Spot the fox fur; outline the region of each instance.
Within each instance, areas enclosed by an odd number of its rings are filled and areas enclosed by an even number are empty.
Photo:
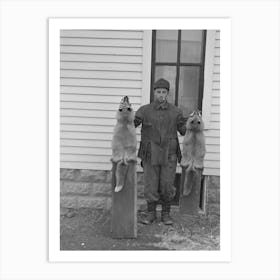
[[[128,169],[129,162],[136,162],[136,148],[137,144],[136,137],[136,130],[134,124],[134,113],[132,109],[131,105],[127,96],[125,96],[122,101],[116,115],[117,122],[114,129],[112,143],[112,156],[111,161],[117,164],[116,169],[116,181],[115,192],[121,191],[125,183],[125,180]]]
[[[188,118],[186,124],[186,129],[187,127],[186,133],[184,137],[183,144],[181,166],[185,168],[185,177],[183,193],[184,195],[188,195],[192,189],[192,184],[195,178],[197,171],[203,169],[204,159],[206,151],[205,144],[205,137],[203,132],[204,124],[201,115],[200,111],[193,111]]]

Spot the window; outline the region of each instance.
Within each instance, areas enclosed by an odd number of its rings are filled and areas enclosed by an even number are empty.
[[[182,109],[184,115],[186,116],[194,110],[197,109],[202,110],[203,85],[204,67],[206,32],[205,30],[154,30],[152,36],[152,60],[151,83],[151,91],[150,100],[153,101],[153,82],[160,78],[164,78],[170,82],[170,92],[168,97],[169,102],[177,106]]]

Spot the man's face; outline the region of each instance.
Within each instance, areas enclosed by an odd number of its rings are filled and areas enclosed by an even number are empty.
[[[168,92],[168,90],[164,88],[158,88],[154,90],[154,101],[165,102],[167,98]]]

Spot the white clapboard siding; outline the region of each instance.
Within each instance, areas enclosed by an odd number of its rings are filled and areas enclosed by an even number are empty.
[[[112,135],[111,133],[107,133],[101,132],[103,133],[95,132],[83,132],[77,131],[79,132],[73,131],[61,131],[60,134],[62,139],[83,139],[96,140],[94,139],[100,140],[104,140],[111,141],[112,137]],[[137,135],[137,140],[140,140],[140,135]]]
[[[102,79],[82,78],[76,78],[70,77],[72,78],[62,78],[61,85],[62,86],[86,87],[95,87],[108,88],[106,87],[114,88],[118,88],[137,89],[141,90],[141,81],[129,80],[114,80],[106,79],[108,80]]]
[[[137,48],[117,47],[105,46],[101,47],[85,46],[67,46],[63,45],[60,47],[61,53],[61,54],[68,53],[77,54],[81,54],[110,55],[124,55],[137,56],[141,56],[142,54],[142,48]]]
[[[98,103],[106,104],[106,106],[113,106],[110,104],[118,104],[119,102],[119,96],[117,95],[105,95],[105,92],[103,95],[98,92],[96,95],[86,94],[77,94],[73,93],[61,94],[60,99],[61,101],[68,102],[74,102],[87,103],[85,102],[100,104]],[[138,104],[139,101],[140,103],[141,97],[139,96],[130,96],[131,103],[134,104]]]
[[[65,124],[61,124],[60,127],[61,131],[69,131],[84,132],[88,132],[109,133],[113,133],[113,126],[109,125],[85,125]],[[140,130],[137,129],[137,134],[140,134]]]
[[[135,111],[143,103],[147,103],[148,99],[144,95],[147,90],[143,81],[151,76],[148,70],[151,65],[144,65],[144,57],[148,50],[143,51],[144,31],[134,30],[61,30],[61,52],[60,61],[61,93],[60,97],[61,111],[60,132],[61,168],[68,168],[110,170],[111,142],[113,129],[116,122],[115,116],[120,100],[124,95],[128,95]],[[219,175],[220,165],[220,32],[216,30],[212,50],[206,48],[206,52],[211,53],[211,72],[206,74],[210,79],[210,91],[207,101],[207,109],[209,113],[209,125],[205,131],[206,140],[205,175]],[[137,129],[138,148],[140,137],[140,129]],[[183,136],[179,136],[179,142],[182,147]],[[136,170],[141,171],[139,164]],[[149,48],[151,49],[151,42]]]
[[[134,63],[142,63],[142,57],[140,56],[133,56],[117,55],[119,56],[113,55],[100,55],[80,54],[71,54],[65,53],[60,55],[62,56],[60,57],[61,61],[72,61],[72,62],[76,61],[81,62],[81,61],[86,62],[97,62],[116,63],[129,63],[127,64]]]
[[[79,109],[98,110],[103,110],[107,111],[110,110],[114,110],[120,104],[118,103],[100,103],[88,102],[74,101],[76,102],[70,101],[61,101],[60,105],[63,110],[63,108],[68,109]],[[135,107],[139,104],[133,103],[132,102],[132,106]]]
[[[69,117],[61,116],[60,120],[61,122],[61,124],[67,124],[86,125],[92,125],[107,126],[111,126],[115,125],[116,121],[113,119],[103,119],[102,123],[100,120],[101,119],[96,118],[80,117]]]
[[[90,71],[88,70],[115,71],[123,71],[140,72],[141,70],[141,64],[137,63],[138,64],[128,63],[112,63],[92,62],[86,62],[82,61],[82,62],[77,61],[71,62],[61,61],[60,63],[61,69],[66,70],[83,70]]]
[[[61,37],[61,46],[91,46],[98,47],[96,46],[103,47],[101,46],[127,47],[136,47],[141,48],[142,46],[142,39],[131,39],[131,40],[115,38],[111,39],[105,38],[81,38],[77,37],[71,38],[65,37]]]
[[[97,71],[91,70],[92,71],[76,70],[61,70],[60,74],[62,78],[72,78],[70,77],[83,78],[99,79],[108,80],[130,80],[141,81],[142,79],[142,73],[140,72],[117,71],[101,71],[95,70]]]
[[[95,140],[81,139],[61,139],[60,144],[62,149],[64,146],[65,148],[70,147],[89,148],[107,148],[111,147],[111,141],[107,141],[94,139]]]
[[[214,38],[213,44],[214,50],[208,50],[213,54],[212,60],[212,64],[209,68],[212,72],[207,74],[213,77],[210,83],[211,90],[207,93],[211,95],[207,100],[209,104],[207,104],[209,112],[209,123],[205,132],[206,138],[206,149],[207,151],[205,159],[204,175],[220,175],[220,31],[216,30],[214,34]]]
[[[84,95],[89,94],[89,95],[94,97],[94,99],[96,95],[100,95],[104,97],[105,98],[108,96],[116,96],[118,97],[123,94],[128,95],[134,99],[134,97],[142,98],[141,97],[141,89],[129,88],[112,88],[108,83],[108,87],[97,87],[91,86],[85,87],[73,85],[71,86],[61,86],[61,88],[60,92],[64,94],[73,94],[78,96],[80,93],[80,95]]]
[[[143,80],[144,75],[143,70],[143,31],[107,30],[61,30],[60,76],[60,99],[61,109],[60,134],[61,168],[111,170],[111,144],[112,134],[116,121],[115,116],[122,96],[128,95],[134,109],[138,109],[142,102]],[[140,132],[137,128],[137,139],[140,140]]]
[[[134,39],[132,40],[138,39],[142,39],[143,37],[143,33],[138,31],[126,30],[128,31],[120,30],[88,30],[84,29],[80,30],[78,29],[72,30],[68,29],[70,30],[61,30],[61,38],[95,38],[116,39],[127,39],[125,40]]]
[[[61,109],[61,114],[62,112],[63,116],[71,116],[82,117],[108,119],[115,119],[116,114],[115,110],[110,111],[100,110],[93,110],[81,109]]]

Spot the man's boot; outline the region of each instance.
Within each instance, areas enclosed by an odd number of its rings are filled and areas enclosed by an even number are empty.
[[[148,209],[147,216],[142,219],[141,222],[142,223],[148,225],[152,223],[156,220],[156,202],[147,202],[147,207]]]
[[[162,206],[161,221],[166,225],[172,225],[173,223],[173,221],[170,216],[170,210],[171,206],[170,202],[163,202]]]

